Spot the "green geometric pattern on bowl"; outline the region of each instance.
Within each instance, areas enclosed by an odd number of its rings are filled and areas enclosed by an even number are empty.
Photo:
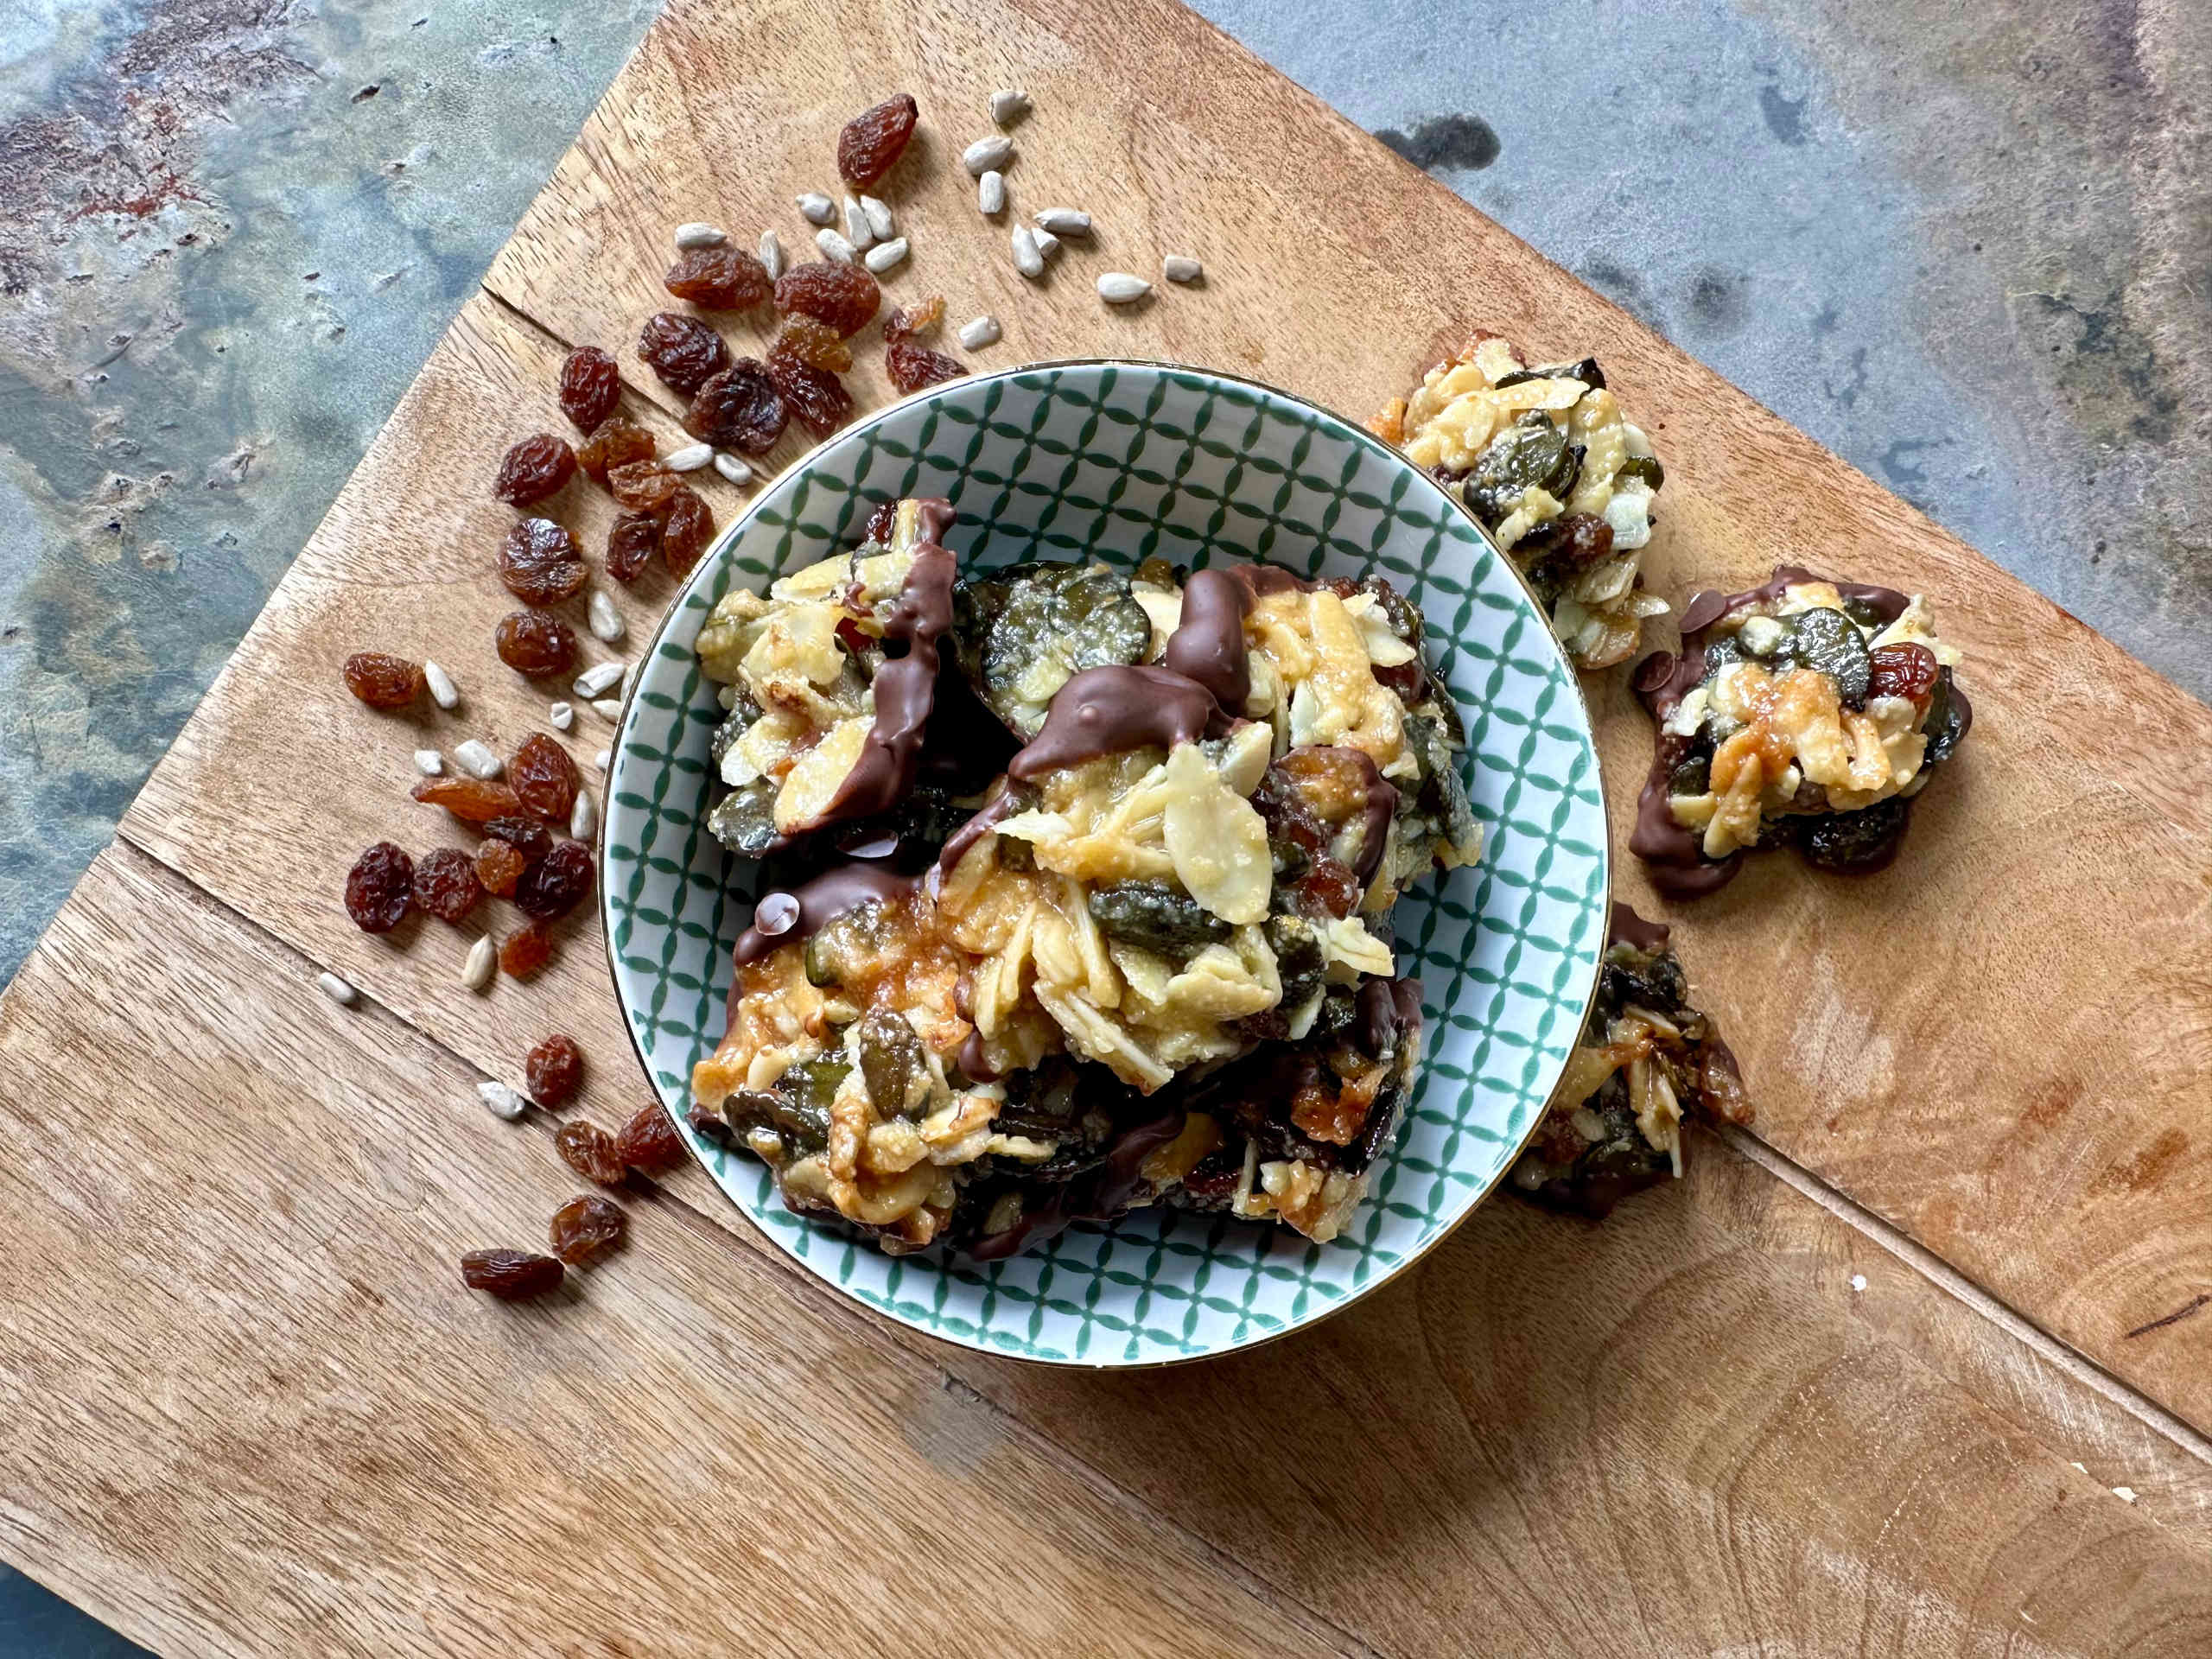
[[[686,582],[641,666],[608,779],[601,893],[617,992],[645,1067],[696,1155],[765,1234],[805,1267],[868,1306],[950,1342],[1036,1359],[1098,1367],[1156,1363],[1231,1351],[1318,1319],[1381,1283],[1446,1235],[1504,1173],[1548,1098],[1583,1020],[1605,935],[1608,858],[1597,759],[1578,685],[1526,589],[1463,512],[1427,479],[1365,431],[1288,395],[1210,373],[1157,365],[1093,363],[1013,370],[940,385],[851,426],[760,494]],[[1400,969],[1422,977],[1426,1020],[1422,1071],[1397,1147],[1379,1155],[1364,1205],[1332,1244],[1223,1217],[1142,1211],[1109,1226],[1077,1225],[1033,1252],[983,1268],[949,1266],[931,1255],[893,1259],[784,1209],[764,1165],[697,1139],[685,1122],[690,1069],[721,1036],[733,940],[750,915],[748,868],[728,857],[703,826],[716,786],[707,747],[722,714],[692,654],[697,630],[720,596],[848,549],[876,504],[910,494],[950,497],[958,517],[947,541],[966,569],[1041,557],[1103,557],[1128,567],[1155,554],[1184,565],[1262,559],[1313,576],[1384,573],[1423,610],[1432,655],[1467,721],[1463,772],[1486,840],[1478,866],[1421,883],[1396,910]]]

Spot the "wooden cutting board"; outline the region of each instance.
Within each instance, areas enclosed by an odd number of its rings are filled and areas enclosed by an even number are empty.
[[[0,1009],[0,1205],[12,1237],[0,1265],[0,1553],[139,1639],[171,1651],[822,1652],[902,1640],[951,1652],[1158,1652],[2203,1651],[2212,1644],[2212,988],[2202,960],[2212,873],[2212,715],[1554,268],[1167,0],[1103,8],[980,0],[734,8],[677,1],[651,32]],[[1759,1102],[1758,1135],[1695,1141],[1692,1176],[1593,1228],[1493,1202],[1405,1281],[1315,1332],[1215,1366],[1101,1380],[953,1352],[861,1316],[783,1262],[696,1170],[637,1192],[632,1247],[552,1306],[509,1311],[463,1294],[450,1263],[474,1243],[530,1241],[574,1182],[550,1151],[550,1121],[497,1124],[472,1091],[551,1028],[575,1032],[596,1063],[582,1109],[605,1122],[644,1098],[588,924],[537,983],[474,997],[455,978],[466,940],[435,923],[381,942],[354,931],[335,899],[354,852],[387,835],[422,850],[442,830],[404,799],[412,747],[541,730],[544,700],[492,659],[493,549],[511,517],[484,489],[505,443],[556,421],[552,377],[570,343],[627,351],[683,219],[805,245],[791,195],[830,184],[837,124],[896,88],[921,99],[924,140],[892,182],[914,255],[889,288],[1007,325],[981,364],[1108,353],[1176,358],[1262,376],[1359,416],[1475,321],[1549,355],[1595,352],[1669,463],[1648,580],[1662,596],[1747,583],[1784,558],[1929,593],[1967,661],[1978,728],[1888,875],[1845,885],[1770,858],[1694,911],[1658,907],[1624,859],[1620,891],[1668,919]],[[995,86],[1035,95],[1009,177],[1016,207],[1087,207],[1099,229],[1037,286],[1019,279],[956,162]],[[464,685],[457,714],[394,721],[345,696],[334,664],[368,645],[441,659]],[[1620,831],[1650,735],[1618,672],[1590,683]],[[1090,279],[1198,253],[1206,283],[1109,312]],[[559,509],[594,549],[610,514],[579,486]],[[623,597],[635,647],[667,591],[649,582]],[[346,1012],[313,988],[327,965],[368,993]],[[658,384],[639,378],[632,410],[673,435]],[[887,395],[872,346],[852,383],[865,404]],[[568,741],[581,761],[608,737],[588,713]],[[708,478],[719,520],[742,498]]]

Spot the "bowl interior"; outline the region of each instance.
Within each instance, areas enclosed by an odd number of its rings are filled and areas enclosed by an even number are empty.
[[[1605,817],[1588,717],[1573,675],[1522,582],[1451,499],[1394,451],[1342,419],[1274,391],[1197,371],[1136,363],[1041,365],[951,382],[855,424],[763,492],[690,577],[645,659],[619,733],[607,791],[601,893],[617,992],[645,1067],[702,1163],[772,1241],[808,1268],[876,1310],[955,1343],[1039,1359],[1090,1365],[1147,1364],[1219,1353],[1268,1338],[1333,1311],[1412,1261],[1450,1230],[1502,1175],[1540,1113],[1583,1020],[1603,944],[1607,880]],[[965,569],[1037,558],[1103,557],[1126,568],[1154,555],[1192,566],[1260,558],[1315,576],[1384,574],[1424,611],[1432,659],[1460,706],[1470,740],[1461,766],[1486,842],[1479,866],[1421,883],[1396,910],[1400,971],[1421,975],[1426,1020],[1422,1071],[1396,1148],[1379,1157],[1366,1203],[1333,1244],[1224,1217],[1142,1211],[1110,1226],[1078,1226],[1030,1254],[983,1267],[948,1266],[933,1254],[893,1259],[784,1209],[764,1165],[699,1140],[684,1122],[690,1069],[721,1036],[733,941],[750,915],[748,873],[704,829],[715,787],[707,746],[722,713],[692,653],[698,629],[720,596],[851,546],[876,503],[913,494],[949,496],[958,517],[946,540]]]

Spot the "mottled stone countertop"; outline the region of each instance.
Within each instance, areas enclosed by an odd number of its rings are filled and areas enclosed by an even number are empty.
[[[2212,696],[2212,212],[2207,212],[2212,7],[2190,0],[1912,6],[1885,0],[1611,0],[1563,9],[1370,0],[1355,10],[1300,0],[1201,0],[1216,22],[1553,257],[2198,696]],[[16,0],[0,13],[0,982],[11,973],[210,682],[652,14],[649,0]],[[134,1651],[0,1567],[0,1658]]]

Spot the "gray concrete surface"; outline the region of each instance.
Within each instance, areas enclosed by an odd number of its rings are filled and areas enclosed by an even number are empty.
[[[2208,490],[2212,8],[2199,0],[1989,0],[1970,8],[1887,0],[1603,0],[1568,8],[1429,0],[1200,0],[1215,21],[1551,256],[2198,696],[2212,696],[2212,488]],[[197,700],[648,19],[652,0],[17,0],[0,11],[0,980],[13,969]],[[136,1652],[0,1567],[0,1659]]]

